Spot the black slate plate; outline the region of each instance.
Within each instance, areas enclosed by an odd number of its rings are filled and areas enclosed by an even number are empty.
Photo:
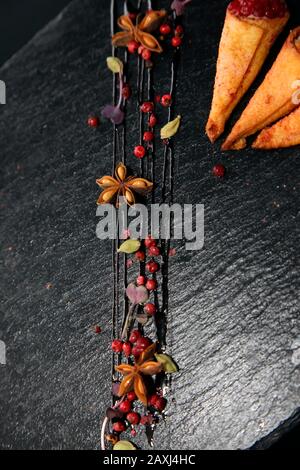
[[[0,448],[98,448],[100,421],[110,397],[111,266],[110,244],[101,242],[95,237],[97,188],[94,179],[111,170],[111,126],[105,123],[96,134],[85,126],[87,113],[99,110],[111,92],[111,76],[105,67],[105,58],[110,54],[108,2],[77,0],[0,70],[0,78],[8,84],[7,105],[0,107],[1,189],[1,247],[2,255],[0,339],[7,344],[7,366],[1,366],[0,399],[1,407]],[[170,313],[168,347],[182,370],[173,380],[172,391],[174,398],[166,424],[162,424],[156,434],[156,449],[227,449],[248,448],[278,428],[285,432],[290,423],[299,421],[299,276],[298,248],[299,232],[299,148],[268,152],[247,151],[224,155],[207,141],[203,130],[209,111],[218,44],[227,1],[193,2],[187,18],[188,36],[180,69],[176,108],[184,118],[180,135],[176,142],[176,203],[205,203],[205,248],[200,252],[189,253],[178,243],[178,254],[170,266]],[[224,162],[228,170],[227,179],[217,182],[211,175],[211,166],[218,161]],[[300,15],[296,0],[288,2],[295,11],[290,26],[300,23]],[[127,148],[135,144],[136,125],[132,119]],[[159,91],[167,87],[168,75],[156,74]],[[96,337],[90,328],[96,323],[102,324],[103,334]],[[246,98],[232,118],[232,124],[246,102]],[[278,52],[285,35],[277,43]],[[271,56],[264,70],[273,62]],[[50,282],[53,289],[44,288]]]

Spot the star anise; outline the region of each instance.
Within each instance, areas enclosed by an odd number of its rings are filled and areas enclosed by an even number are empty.
[[[153,376],[161,372],[162,368],[162,364],[149,359],[153,358],[156,348],[156,344],[154,343],[145,350],[139,357],[135,364],[136,365],[123,364],[115,367],[116,371],[120,372],[124,377],[121,383],[118,394],[121,397],[128,393],[129,391],[134,390],[139,400],[145,405],[147,405],[147,389],[144,382],[143,375]]]
[[[119,163],[116,168],[115,173],[115,178],[110,176],[105,176],[95,182],[104,190],[101,194],[97,202],[98,205],[112,203],[110,202],[116,202],[117,207],[119,202],[119,197],[123,196],[129,206],[136,204],[135,203],[135,193],[144,195],[151,191],[154,184],[143,178],[133,177],[127,177],[127,168],[123,163]]]
[[[139,22],[139,16],[135,26],[129,16],[124,15],[118,18],[118,25],[124,31],[113,34],[112,40],[112,44],[117,47],[126,47],[130,41],[135,40],[150,51],[160,53],[162,52],[162,48],[157,40],[151,33],[157,29],[168,13],[164,10],[155,11],[153,10],[146,13],[143,19]]]

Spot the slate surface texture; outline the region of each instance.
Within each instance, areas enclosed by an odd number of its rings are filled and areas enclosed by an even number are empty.
[[[109,242],[100,242],[95,236],[97,187],[94,179],[111,172],[111,125],[105,122],[96,133],[85,125],[89,112],[98,112],[111,94],[111,75],[105,66],[105,58],[110,54],[109,1],[76,0],[24,48],[1,68],[0,77],[7,85],[7,104],[0,108],[1,189],[1,297],[0,338],[7,345],[7,366],[0,366],[0,447],[6,449],[99,449],[99,431],[102,414],[110,400],[110,346],[112,286],[111,247]],[[246,449],[263,439],[264,447],[269,445],[268,435],[278,436],[299,421],[300,395],[299,254],[299,148],[264,153],[250,150],[222,155],[218,145],[211,146],[203,130],[209,111],[218,45],[227,1],[193,1],[187,17],[188,35],[178,77],[177,108],[184,121],[176,143],[175,188],[176,203],[205,203],[205,246],[201,252],[186,252],[183,244],[177,243],[178,255],[172,259],[169,275],[170,283],[168,349],[180,366],[181,372],[173,379],[169,419],[157,429],[155,440],[156,449]],[[212,164],[219,161],[224,162],[228,171],[226,179],[218,182],[211,175]],[[137,128],[133,108],[129,118],[128,150],[135,146]],[[169,73],[160,74],[158,69],[156,79],[158,91],[167,89]],[[290,27],[300,22],[300,12],[297,0],[288,2],[294,10]],[[287,28],[265,66],[267,70],[287,34]],[[102,336],[95,336],[91,328],[97,322],[103,328]],[[232,118],[232,124],[249,98],[250,92]],[[159,173],[162,150],[157,155]],[[131,156],[132,168],[137,164]]]

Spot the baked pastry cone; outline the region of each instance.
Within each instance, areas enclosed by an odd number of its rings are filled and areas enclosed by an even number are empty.
[[[228,7],[220,44],[212,105],[209,118],[206,127],[206,132],[209,138],[213,142],[223,133],[226,122],[236,106],[257,76],[274,42],[286,24],[289,18],[289,14],[285,3],[280,0],[264,0],[272,4],[279,2],[280,10],[277,18],[254,17],[251,10],[241,10],[245,13],[249,12],[251,16],[245,16],[235,7],[241,4],[240,0],[234,0]],[[253,8],[263,0],[252,0],[251,4]]]
[[[295,146],[300,144],[300,106],[297,109],[281,120],[271,127],[263,130],[259,135],[254,143],[251,147],[258,149],[274,149]]]
[[[300,26],[290,33],[286,41],[273,66],[266,76],[264,81],[256,92],[226,141],[223,145],[222,150],[237,149],[243,149],[246,145],[246,138],[275,122],[295,109],[298,105],[293,98],[295,91],[295,83],[299,82],[300,76]]]

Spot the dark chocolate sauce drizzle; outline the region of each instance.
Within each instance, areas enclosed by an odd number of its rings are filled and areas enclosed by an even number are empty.
[[[127,315],[128,309],[128,300],[126,296],[127,278],[127,259],[126,255],[122,255],[123,257],[122,269],[120,269],[120,255],[117,251],[120,243],[119,232],[119,227],[117,227],[117,237],[112,243],[113,286],[112,329],[113,339],[119,336],[120,320],[120,282],[122,277],[121,275],[123,272],[123,322]],[[126,165],[126,118],[121,127],[113,124],[113,167],[112,174],[114,174],[117,162],[117,156],[119,155],[122,162]],[[116,19],[116,7],[115,0],[111,0],[111,37],[115,33]],[[118,377],[115,371],[115,365],[120,363],[120,356],[113,353],[112,366],[112,381],[114,382],[118,381]],[[123,61],[124,67],[124,73],[123,77],[125,84],[127,79],[128,52],[125,49]],[[116,106],[117,96],[117,89],[116,74],[113,74],[113,102]],[[124,14],[128,14],[127,0],[124,0]],[[114,46],[112,46],[112,56],[117,56],[117,52]],[[126,102],[124,99],[122,105],[126,117]],[[113,406],[117,400],[113,394],[112,399]]]
[[[120,256],[117,250],[120,242],[119,235],[112,243],[113,287],[112,328],[113,339],[118,337],[119,330],[123,327],[129,312],[128,300],[126,296],[126,288],[128,284],[127,261],[127,255],[122,255],[122,262],[120,262]],[[156,291],[154,300],[158,310],[155,321],[158,342],[162,351],[166,350],[167,340],[167,331],[169,312],[169,260],[170,240],[161,240],[162,258],[161,272],[162,284],[161,306],[159,297]],[[151,67],[145,67],[145,62],[139,55],[137,61],[137,99],[139,136],[140,144],[143,145],[144,122],[145,114],[140,111],[140,106],[146,97],[147,101],[154,101],[153,72]],[[166,143],[164,147],[161,195],[158,202],[172,204],[174,195],[174,150],[172,141]],[[113,175],[120,154],[120,160],[126,165],[126,118],[121,126],[113,125]],[[155,141],[148,150],[147,159],[140,159],[140,177],[146,177],[155,183],[155,162],[156,150]],[[168,111],[168,122],[174,118],[175,97],[178,66],[180,51],[174,50],[171,66],[170,93],[172,97],[172,104]],[[117,4],[115,0],[111,0],[111,35],[115,34]],[[120,355],[113,354],[112,367],[112,381],[117,382],[119,378],[115,371],[115,365],[120,363]],[[170,378],[163,375],[157,377],[156,386],[171,386]],[[124,65],[124,81],[126,84],[129,64],[127,50],[125,50],[123,61]],[[147,425],[146,432],[149,443],[153,447],[153,427]],[[113,101],[116,106],[117,94],[117,79],[114,73],[113,78]],[[122,293],[123,303],[122,319],[120,322],[120,289]],[[146,0],[146,6],[148,10],[154,9],[152,0]],[[151,197],[151,203],[156,203],[157,193],[154,188]],[[137,11],[141,11],[144,0],[137,0]],[[140,263],[140,273],[145,275],[145,263]],[[124,14],[128,14],[128,1],[124,0]],[[112,55],[117,56],[117,50],[112,46]],[[126,101],[123,99],[123,108],[126,117]],[[113,395],[112,400],[113,406],[117,401]],[[178,21],[174,13],[174,19],[177,25]],[[147,90],[144,89],[147,83]]]
[[[162,250],[162,265],[161,269],[162,275],[162,306],[156,320],[157,322],[158,337],[162,348],[166,348],[166,341],[168,317],[169,297],[169,262],[170,240],[161,240]],[[172,204],[174,197],[174,149],[172,140],[165,143],[163,162],[161,202]],[[177,48],[173,54],[171,65],[171,76],[169,93],[172,97],[172,102],[168,112],[168,122],[175,118],[174,113],[176,102],[176,86],[180,52]],[[176,15],[174,12],[174,22],[177,23]]]
[[[126,290],[128,283],[127,255],[123,254],[123,298],[123,312],[121,326],[122,330],[129,310],[129,304],[128,299],[126,295]],[[123,109],[125,116],[122,126],[122,161],[126,166],[126,156],[127,158],[126,151],[126,114],[127,102],[124,98],[123,103]],[[124,64],[124,83],[128,82],[127,81],[128,63],[128,51],[125,47],[124,58],[123,62]],[[124,5],[123,14],[126,15],[128,14],[128,1],[124,0]]]
[[[118,312],[118,271],[117,240],[112,240],[112,255],[113,277],[113,296],[112,319],[112,337],[115,338],[117,334]],[[113,128],[113,149],[112,174],[114,174],[116,165],[117,149],[117,141],[116,126],[114,123]],[[111,6],[110,10],[111,16],[111,36],[113,36],[115,29],[115,0],[111,0]],[[115,372],[116,356],[117,355],[113,354],[112,359],[112,379],[114,383],[117,380]],[[113,104],[116,105],[116,77],[114,73],[113,78]],[[116,56],[116,51],[114,46],[112,46],[112,56]],[[114,395],[112,395],[112,402],[114,405],[115,401]]]

